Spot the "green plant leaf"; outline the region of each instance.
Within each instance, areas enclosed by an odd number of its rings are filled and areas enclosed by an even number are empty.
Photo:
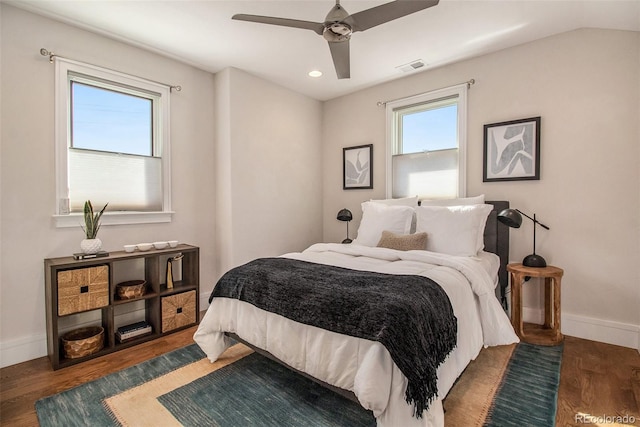
[[[93,207],[90,200],[86,200],[84,206],[84,217],[85,227],[83,228],[87,239],[95,239],[100,228],[100,220],[108,205],[108,203],[104,205],[102,209],[98,213],[94,213]]]

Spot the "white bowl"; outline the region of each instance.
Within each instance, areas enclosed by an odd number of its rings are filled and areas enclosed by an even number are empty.
[[[139,251],[146,251],[151,249],[153,246],[153,244],[149,243],[141,243],[136,245]]]
[[[179,240],[170,240],[172,241],[168,241],[169,246],[172,248],[178,247],[177,246],[179,242],[177,241]]]
[[[163,249],[167,247],[168,246],[168,242],[164,241],[160,241],[162,242],[154,242],[153,245],[156,249]]]
[[[124,245],[124,248],[125,252],[134,252],[136,248],[136,245]]]

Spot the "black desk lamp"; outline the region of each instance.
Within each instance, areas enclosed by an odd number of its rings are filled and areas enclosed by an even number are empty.
[[[349,237],[349,229],[348,224],[350,223],[348,222],[352,220],[352,214],[347,208],[340,210],[337,215],[337,219],[341,221],[345,221],[347,224],[347,237],[341,242],[344,244],[352,243],[352,241]]]
[[[547,265],[545,259],[541,256],[536,254],[536,223],[549,231],[549,227],[543,224],[536,219],[535,212],[532,218],[521,211],[517,209],[512,209],[508,208],[500,212],[497,217],[499,221],[510,227],[519,228],[522,222],[522,215],[533,221],[534,225],[533,238],[533,253],[525,257],[522,262],[523,265],[529,267],[546,267]]]

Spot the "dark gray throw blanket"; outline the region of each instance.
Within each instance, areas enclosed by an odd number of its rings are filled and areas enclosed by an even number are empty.
[[[437,394],[437,368],[456,345],[457,321],[446,293],[437,283],[425,277],[414,275],[396,275],[361,271],[285,258],[262,258],[232,269],[221,278],[213,290],[209,302],[218,297],[232,298],[247,302],[261,309],[281,315],[298,322],[351,336],[380,342],[386,347],[395,363],[408,380],[406,400],[415,407],[415,414],[419,419]]]

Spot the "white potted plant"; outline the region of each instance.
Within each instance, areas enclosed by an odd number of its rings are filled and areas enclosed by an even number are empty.
[[[108,204],[108,203],[97,213],[94,214],[94,210],[90,200],[87,200],[84,205],[84,221],[85,225],[83,228],[86,238],[81,241],[81,249],[84,254],[94,254],[100,251],[102,247],[102,243],[100,239],[97,238],[97,234],[100,228],[100,220]]]

